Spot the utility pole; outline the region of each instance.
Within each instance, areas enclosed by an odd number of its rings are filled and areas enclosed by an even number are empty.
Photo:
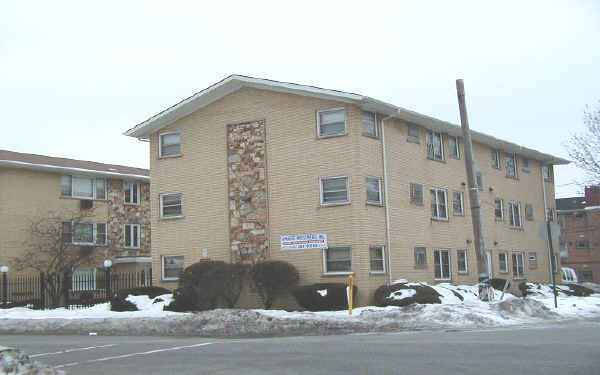
[[[474,240],[477,262],[477,269],[479,280],[479,298],[484,301],[488,301],[488,295],[490,284],[490,277],[484,243],[483,232],[479,195],[479,190],[476,183],[474,170],[473,149],[468,120],[465,100],[464,83],[462,79],[457,79],[456,84],[462,130],[464,141],[464,146],[465,162],[467,174],[467,184],[469,192],[469,198],[471,210]]]

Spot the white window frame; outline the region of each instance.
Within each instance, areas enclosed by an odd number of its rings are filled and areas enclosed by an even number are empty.
[[[427,131],[426,141],[427,147],[427,157],[430,159],[434,160],[443,161],[445,160],[444,149],[444,138],[442,133],[429,130],[430,131]],[[440,141],[441,153],[441,157],[439,157],[439,158],[435,156],[435,147],[433,152],[433,156],[430,156],[429,150],[430,146],[430,140],[432,141],[431,145],[433,145],[430,147],[434,147],[435,137],[439,136]]]
[[[456,216],[464,216],[464,195],[462,191],[453,191],[453,215]],[[460,213],[457,213],[455,209],[455,205],[454,202],[456,202],[456,195],[457,193],[460,198]]]
[[[447,189],[443,188],[433,187],[430,190],[430,192],[436,192],[435,197],[435,201],[436,213],[434,216],[432,211],[432,219],[448,221],[449,220],[448,215],[449,210],[448,209],[448,204]],[[439,192],[443,192],[444,196],[445,206],[445,217],[440,216],[440,205],[438,195]],[[434,203],[435,202],[432,202],[432,207]]]
[[[383,202],[382,195],[381,182],[382,178],[378,177],[367,176],[365,179],[367,199],[366,200],[367,204],[382,206]],[[372,201],[368,199],[368,186],[369,180],[376,180],[378,184],[378,191],[379,201]]]
[[[462,249],[457,249],[457,273],[460,274],[468,274],[469,270],[468,259],[468,249],[464,248]],[[465,269],[461,271],[459,265],[459,261],[461,257],[461,251],[464,255],[464,259]]]
[[[139,205],[141,200],[141,185],[139,182],[135,181],[123,181],[124,197],[124,204],[133,205]],[[132,196],[133,198],[132,190],[130,190],[130,197],[130,201],[127,201],[126,196],[126,191],[128,187],[129,187],[133,188],[134,186],[137,191],[137,199],[135,202],[131,200]]]
[[[185,256],[182,254],[168,254],[166,255],[161,255],[161,280],[164,281],[174,281],[179,280],[179,277],[165,277],[165,259],[171,257],[183,257],[184,262],[183,265],[183,269],[185,269]]]
[[[518,168],[517,157],[516,153],[506,153],[505,155],[505,171],[506,177],[511,178],[518,179]],[[512,157],[514,170],[514,175],[510,175],[509,173],[508,164],[506,161],[509,157]]]
[[[511,258],[513,269],[513,279],[518,280],[526,279],[525,278],[524,257],[523,252],[521,251],[513,251],[512,254]],[[519,269],[519,265],[521,266],[522,274],[518,274]],[[515,277],[515,268],[517,270],[517,274]],[[516,265],[514,261],[515,259],[517,260],[517,264]],[[520,257],[520,263],[519,260],[519,255]]]
[[[318,138],[327,138],[340,136],[344,136],[348,134],[347,115],[345,107],[338,107],[322,110],[317,111],[316,115],[317,129],[316,128]],[[343,133],[339,133],[327,135],[321,135],[321,113],[331,112],[335,112],[338,111],[343,111],[344,115],[344,129]]]
[[[106,178],[102,178],[85,176],[71,175],[61,175],[61,197],[68,197],[85,200],[107,200],[108,190],[108,184]],[[92,184],[92,197],[80,196],[74,194],[73,183],[73,179],[84,179],[91,180]],[[62,195],[62,179],[65,177],[69,177],[70,191],[70,195]],[[104,197],[97,197],[97,180],[102,180],[104,183]]]
[[[434,262],[433,261],[434,269],[434,279],[442,281],[443,280],[447,281],[452,279],[452,271],[451,262],[452,264],[451,257],[451,253],[450,249],[444,248],[434,248],[433,250]],[[448,256],[448,273],[447,277],[444,277],[443,272],[442,256],[442,252],[447,252]],[[436,252],[438,252],[439,258],[440,273],[440,277],[439,278],[435,277],[435,270],[437,266],[435,261],[436,256]]]
[[[86,246],[107,246],[107,242],[108,230],[106,222],[71,222],[71,244],[75,245]],[[92,242],[76,242],[72,239],[74,239],[75,231],[75,226],[78,224],[85,224],[92,225]],[[98,231],[97,227],[99,224],[104,225],[105,231],[104,235],[105,235],[103,244],[98,244]]]
[[[502,274],[508,274],[509,272],[509,263],[508,252],[506,251],[502,251],[500,252],[499,253],[498,263],[499,265],[499,272]],[[500,260],[500,256],[504,256],[504,270],[502,267],[501,269],[502,263]]]
[[[351,203],[350,186],[350,178],[347,176],[336,176],[332,177],[319,177],[320,199],[320,205],[324,207],[328,206],[332,206],[347,205]],[[344,201],[329,202],[324,202],[324,196],[323,181],[331,179],[342,179],[342,178],[346,179],[346,193],[347,199]],[[340,191],[342,190],[337,190]]]
[[[366,111],[362,110],[362,126],[363,124],[362,130],[362,134],[366,136],[376,138],[379,136],[378,127],[378,115],[376,112]],[[367,113],[373,115],[375,123],[374,126],[374,134],[370,134],[367,132],[365,132],[364,125],[364,115]]]
[[[331,246],[330,248],[348,248],[350,252],[350,271],[328,271],[327,266],[327,252],[329,248],[324,248],[322,253],[323,259],[323,274],[326,275],[347,275],[354,274],[353,269],[353,263],[352,259],[353,255],[352,248],[351,246]]]
[[[370,273],[373,274],[385,274],[386,272],[386,262],[385,251],[385,247],[381,245],[372,245],[370,246],[369,247],[369,259]],[[373,249],[381,249],[381,254],[382,270],[373,270],[372,267],[371,260],[372,262],[371,254],[371,250]]]
[[[183,193],[179,192],[176,192],[172,193],[164,193],[159,195],[159,210],[160,218],[163,219],[172,219],[183,218],[184,216],[184,198]],[[164,216],[163,213],[163,198],[170,195],[180,195],[181,199],[181,204],[180,202],[181,210],[181,214],[177,215],[169,216]]]
[[[141,224],[124,224],[123,232],[124,244],[124,248],[133,249],[137,249],[141,248]],[[126,232],[127,234],[126,227],[129,226],[130,228],[130,239],[129,237],[130,244],[134,244],[133,243],[134,238],[137,242],[137,246],[127,246],[127,239]],[[137,236],[134,237],[134,232],[133,228],[137,226]]]
[[[491,151],[492,155],[492,167],[495,169],[502,169],[502,165],[500,155],[500,151],[495,149],[494,149]]]
[[[163,158],[178,157],[182,155],[183,153],[183,148],[182,133],[179,131],[170,131],[172,132],[168,132],[160,133],[158,136],[158,148],[159,158]],[[162,148],[162,142],[163,136],[170,135],[172,134],[178,134],[180,139],[180,144],[179,142],[180,148],[179,153],[170,155],[163,155]]]
[[[449,136],[449,153],[450,157],[455,159],[459,159],[461,158],[460,145],[460,137],[456,136]],[[451,140],[454,140],[455,144],[454,151],[455,151],[455,155],[453,155],[452,144]]]
[[[523,225],[521,211],[521,203],[518,201],[513,200],[508,202],[509,216],[509,224],[511,228],[523,228]],[[517,217],[518,217],[519,221],[519,225],[515,225],[515,217]],[[515,216],[515,207],[517,210],[517,215]]]
[[[494,214],[495,220],[500,221],[504,221],[504,200],[501,198],[496,198],[494,201]],[[500,203],[500,216],[499,218],[496,214],[497,205],[495,204],[499,201]]]

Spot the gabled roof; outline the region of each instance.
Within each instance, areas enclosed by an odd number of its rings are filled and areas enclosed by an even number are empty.
[[[556,209],[559,211],[567,211],[582,210],[586,208],[585,201],[585,197],[570,197],[568,198],[562,198],[556,199]]]
[[[341,102],[354,104],[365,110],[372,111],[397,118],[420,125],[427,129],[442,132],[454,136],[463,136],[460,126],[403,108],[369,97],[358,94],[304,85],[238,75],[232,75],[224,79],[153,116],[125,132],[124,134],[141,139],[148,139],[150,135],[188,115],[243,87],[274,91],[313,97]],[[506,152],[514,152],[527,158],[540,161],[547,164],[569,164],[568,160],[543,153],[475,131],[471,130],[472,140]]]
[[[32,154],[14,152],[6,150],[0,150],[0,166],[38,170],[60,173],[65,173],[118,178],[130,178],[145,181],[149,181],[149,170],[140,168],[94,162]]]

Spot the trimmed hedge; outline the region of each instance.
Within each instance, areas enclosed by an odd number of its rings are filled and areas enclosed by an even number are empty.
[[[385,285],[381,286],[376,290],[374,295],[375,305],[380,307],[391,306],[406,306],[417,303],[420,304],[437,304],[441,303],[440,294],[430,287],[425,285],[413,285],[409,286],[405,284],[399,283],[389,286]],[[411,289],[415,290],[415,294],[413,296],[399,299],[390,298],[396,291]]]
[[[130,295],[138,296],[143,295],[147,295],[151,298],[155,298],[157,296],[165,294],[169,294],[172,292],[165,288],[154,286],[150,287],[141,287],[125,289],[119,291],[112,297],[110,301],[111,307],[110,311],[136,311],[138,310],[136,305],[126,300],[126,298]]]
[[[318,283],[298,287],[294,289],[292,293],[300,306],[309,311],[327,311],[344,310],[348,308],[347,297],[347,285],[343,283]],[[356,301],[357,295],[357,290],[356,286],[353,290],[354,301]]]
[[[281,261],[264,261],[254,265],[251,270],[251,277],[263,302],[266,309],[271,308],[275,299],[284,293],[293,289],[297,284],[299,280],[299,274],[295,266],[287,262]]]
[[[493,278],[489,281],[491,281],[491,285],[494,289],[502,291],[504,288],[506,281],[506,279],[498,278]],[[510,280],[509,283],[507,287],[507,291],[510,287]]]

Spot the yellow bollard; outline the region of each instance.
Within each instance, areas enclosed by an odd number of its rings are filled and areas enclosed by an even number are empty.
[[[353,311],[353,287],[354,289],[353,280],[353,275],[349,275],[348,280],[349,285],[348,290],[349,291],[348,295],[348,299],[349,315],[352,315]]]

